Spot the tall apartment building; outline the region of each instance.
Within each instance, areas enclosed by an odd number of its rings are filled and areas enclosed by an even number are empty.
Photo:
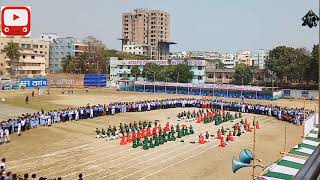
[[[76,38],[72,37],[58,37],[58,35],[51,33],[43,33],[45,34],[41,34],[41,39],[45,40],[50,41],[50,51],[49,62],[50,72],[54,73],[56,72],[60,72],[63,70],[62,65],[65,57],[69,55],[72,56],[76,56],[86,51],[87,47],[88,46],[78,41]]]
[[[264,69],[265,67],[265,62],[269,57],[269,51],[262,49],[258,49],[260,50],[256,53],[255,53],[253,58],[254,60],[254,66],[256,66],[260,69]]]
[[[137,46],[147,45],[148,47],[147,55],[153,59],[161,60],[169,58],[169,48],[170,44],[175,44],[170,41],[170,15],[164,11],[156,10],[137,9],[132,12],[124,13],[122,15],[122,46],[123,50],[126,45],[134,44],[132,42]]]
[[[21,49],[20,52],[21,56],[15,63],[14,73],[13,75],[17,77],[31,77],[29,78],[36,77],[45,76],[48,70],[49,64],[49,42],[41,40],[35,40],[25,37],[19,37],[16,36],[12,37],[0,37],[0,69],[1,73],[6,76],[11,76],[11,61],[7,56],[6,58],[6,53],[2,52],[1,51],[9,42],[17,43]]]

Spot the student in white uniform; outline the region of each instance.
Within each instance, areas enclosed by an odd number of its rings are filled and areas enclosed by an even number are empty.
[[[52,122],[51,116],[48,116],[47,125],[47,126],[51,126]]]
[[[79,112],[76,108],[75,113],[75,120],[78,121],[79,119]]]
[[[17,135],[20,136],[21,134],[21,124],[22,123],[18,122]]]
[[[5,143],[10,142],[10,138],[9,131],[10,130],[6,129],[4,131],[4,142],[7,142]]]
[[[4,141],[4,132],[2,128],[0,128],[0,143],[3,143]]]
[[[93,108],[91,106],[90,111],[90,118],[93,118],[94,114],[93,113]]]

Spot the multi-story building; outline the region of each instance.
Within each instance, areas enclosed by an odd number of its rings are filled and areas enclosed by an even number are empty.
[[[144,44],[138,44],[134,42],[130,42],[132,43],[130,44],[123,45],[123,51],[129,53],[139,55],[143,55],[148,56],[148,45]]]
[[[246,51],[238,52],[237,55],[237,59],[236,64],[245,64],[249,66],[250,66],[254,65],[253,58],[251,56],[251,52],[247,50]]]
[[[51,42],[59,37],[58,36],[56,33],[42,33],[40,37],[41,41],[42,40]]]
[[[187,51],[182,51],[180,52],[175,52],[170,54],[169,59],[185,59],[191,56],[190,55]]]
[[[23,37],[19,37],[16,36],[12,37],[0,37],[0,51],[10,42],[19,44],[20,50],[20,58],[14,62],[14,68],[11,66],[13,63],[6,55],[6,53],[2,52],[0,54],[0,70],[4,76],[25,77],[36,77],[45,76],[48,70],[49,64],[49,42],[41,40],[34,40],[29,38]]]
[[[214,60],[220,60],[222,59],[222,55],[221,52],[217,51],[193,51],[189,52],[191,58],[201,59]]]
[[[114,83],[125,78],[128,78],[129,80],[133,80],[137,77],[134,77],[136,76],[131,74],[131,68],[134,66],[138,66],[141,72],[143,71],[145,64],[150,63],[150,60],[119,60],[119,59],[115,57],[111,57],[110,60],[110,80],[113,84]],[[193,76],[191,80],[192,83],[204,83],[205,81],[205,70],[206,64],[205,60],[188,60],[188,64],[190,68],[193,73]],[[155,60],[151,62],[162,66],[166,66],[170,64],[174,65],[176,64],[180,64],[184,62],[184,60],[172,60],[169,64],[168,60]],[[143,79],[145,78],[141,77],[137,79],[140,80],[145,80]]]
[[[230,53],[226,53],[222,55],[222,61],[221,61],[225,66],[225,68],[230,69],[234,68],[235,67],[236,59],[235,55]]]
[[[158,10],[137,9],[132,12],[124,13],[122,15],[122,49],[125,45],[134,43],[142,45],[148,45],[148,55],[151,59],[160,60],[168,59],[169,55],[169,48],[170,44],[174,44],[170,40],[170,15],[166,12]]]
[[[264,69],[265,67],[265,62],[269,57],[269,51],[262,49],[258,49],[260,50],[256,53],[255,53],[253,58],[254,60],[254,66],[256,66],[260,69]]]
[[[50,51],[49,62],[50,72],[54,73],[62,71],[62,65],[64,60],[68,55],[72,56],[76,56],[83,52],[87,50],[87,45],[84,44],[78,41],[76,38],[72,37],[58,37],[58,35],[49,33],[44,33],[46,34],[41,34],[41,39],[45,40],[50,41]]]

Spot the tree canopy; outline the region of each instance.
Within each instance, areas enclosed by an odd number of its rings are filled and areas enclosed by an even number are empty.
[[[156,64],[152,63],[146,63],[142,75],[149,81],[154,81],[175,82],[187,83],[191,81],[193,75],[191,70],[189,66],[185,64],[181,64],[164,66],[160,66]]]
[[[265,61],[266,69],[272,71],[276,76],[276,80],[281,82],[285,82],[290,81],[290,85],[295,82],[301,84],[305,81],[310,82],[308,81],[312,81],[318,84],[318,59],[319,45],[315,45],[311,54],[306,48],[295,48],[283,46],[279,46],[273,49],[269,53],[269,58]]]
[[[245,85],[251,82],[252,78],[252,75],[253,73],[250,67],[250,66],[241,63],[241,64],[236,65],[235,69],[234,80],[236,84],[243,85],[241,84]]]
[[[149,57],[141,55],[137,55],[123,52],[111,49],[107,49],[103,42],[99,40],[92,36],[87,36],[82,42],[88,46],[85,52],[77,54],[76,56],[70,57],[66,57],[62,64],[63,68],[63,72],[72,73],[109,73],[109,61],[110,57],[117,57],[120,59],[150,59]]]
[[[17,64],[19,59],[21,55],[20,51],[21,49],[18,43],[15,43],[11,41],[12,42],[8,42],[8,44],[3,48],[2,52],[6,54],[6,55],[10,60],[11,66],[10,64],[11,70],[11,76],[15,77],[17,76],[16,71]]]

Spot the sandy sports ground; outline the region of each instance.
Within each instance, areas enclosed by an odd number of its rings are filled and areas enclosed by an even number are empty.
[[[75,121],[57,124],[52,127],[42,127],[24,132],[22,136],[18,137],[14,135],[11,143],[0,146],[0,154],[8,159],[7,165],[9,170],[20,174],[29,173],[36,173],[38,177],[43,176],[54,178],[59,176],[65,179],[75,179],[79,173],[83,173],[86,179],[211,179],[251,179],[252,168],[241,169],[236,174],[232,174],[231,165],[232,156],[238,156],[241,150],[245,148],[252,149],[253,143],[253,133],[246,133],[224,148],[218,147],[219,141],[213,138],[211,142],[203,145],[189,143],[198,140],[198,134],[208,132],[215,135],[218,128],[222,126],[229,128],[238,121],[224,123],[219,126],[211,124],[202,124],[192,123],[196,134],[183,137],[184,143],[178,139],[173,142],[168,142],[153,149],[145,150],[141,148],[133,149],[131,144],[120,146],[119,140],[109,141],[95,138],[95,128],[105,128],[110,125],[116,125],[120,123],[144,120],[150,121],[159,120],[163,127],[168,120],[173,124],[177,123],[175,116],[184,109],[179,108],[175,109],[159,110],[147,112],[118,114],[114,116],[106,116],[75,122]],[[119,92],[109,89],[90,90],[89,94],[83,94],[80,90],[71,95],[62,95],[60,90],[51,90],[50,95],[31,98],[29,106],[24,104],[25,95],[31,96],[30,90],[15,92],[0,92],[0,98],[5,96],[6,100],[0,107],[1,112],[7,111],[6,106],[11,110],[15,108],[19,111],[33,109],[37,110],[44,109],[57,109],[69,106],[79,106],[89,104],[102,104],[117,101],[132,101],[152,99],[160,99],[182,97],[192,97],[175,95]],[[284,129],[285,123],[266,116],[255,116],[260,123],[262,129],[257,130],[257,158],[262,159],[265,166],[281,158],[280,152],[284,150]],[[299,142],[303,131],[302,126],[287,124],[287,151]],[[303,107],[305,101],[297,100],[257,101],[244,100],[255,103],[274,104],[290,107]],[[306,101],[306,106],[311,109],[315,109],[316,101]],[[252,122],[253,114],[244,114],[243,116]],[[190,123],[179,122],[189,126]],[[5,114],[9,117],[11,113]],[[230,99],[235,101],[240,99]],[[257,168],[258,172],[262,169]]]

